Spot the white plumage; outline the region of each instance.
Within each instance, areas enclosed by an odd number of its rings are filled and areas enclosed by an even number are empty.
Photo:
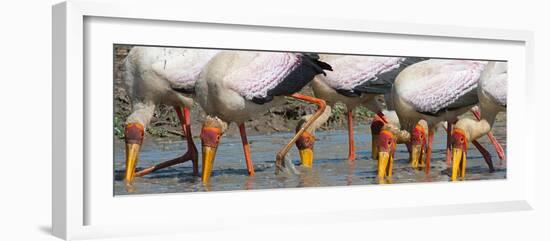
[[[507,80],[508,76],[507,71],[507,62],[490,62],[487,66],[480,80],[479,97],[481,101],[487,99],[487,101],[493,102],[495,104],[504,107],[507,105]]]

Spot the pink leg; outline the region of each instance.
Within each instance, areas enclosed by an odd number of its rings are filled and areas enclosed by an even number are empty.
[[[505,160],[505,152],[503,148],[500,144],[496,139],[491,131],[488,134],[487,132],[487,136],[495,148],[500,160]],[[479,110],[471,110],[471,111],[476,118],[478,120],[482,119],[481,118]]]
[[[449,121],[447,121],[447,135],[446,154],[446,163],[448,167],[451,165],[451,151],[452,133],[453,123]]]
[[[430,169],[430,164],[432,151],[432,147],[434,135],[434,129],[432,128],[429,129],[428,140],[428,145],[426,154],[425,173],[427,175],[429,175]]]
[[[167,161],[161,163],[147,168],[135,173],[135,176],[142,176],[148,174],[157,170],[161,169],[185,162],[191,160],[193,164],[193,173],[196,177],[198,174],[198,152],[194,143],[192,136],[190,124],[190,113],[189,108],[185,107],[183,108],[175,107],[176,111],[182,127],[185,137],[187,141],[187,152],[183,156]]]
[[[483,156],[485,161],[487,164],[490,170],[490,172],[494,172],[494,169],[490,153],[478,142],[475,140],[472,141],[472,142],[474,145],[480,152]]]
[[[408,143],[405,143],[407,150],[410,155],[411,151],[411,142],[406,142]]]
[[[355,154],[354,135],[353,118],[353,114],[352,110],[349,110],[347,115],[348,123],[348,142],[349,146],[348,151],[348,160],[350,161],[354,161],[355,159]]]
[[[239,125],[239,128],[240,132],[243,148],[243,149],[245,156],[246,164],[249,175],[250,176],[254,176],[254,169],[251,157],[250,149],[249,144],[247,138],[246,131],[244,123],[243,123]]]
[[[180,120],[184,119],[183,123],[181,123],[183,128],[185,132],[187,143],[188,150],[184,157],[187,157],[191,159],[193,163],[193,171],[194,175],[198,175],[198,153],[195,145],[193,140],[190,123],[191,125],[190,114],[190,109],[186,107],[185,108],[181,108],[183,109],[183,119],[182,116],[181,110],[180,108],[178,112],[178,108],[176,108],[178,116]]]

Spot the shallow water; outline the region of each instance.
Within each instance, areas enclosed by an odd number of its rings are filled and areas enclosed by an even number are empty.
[[[122,179],[125,167],[124,150],[124,142],[118,141],[115,145],[115,176],[114,187],[115,195],[128,194],[170,193],[184,192],[259,189],[334,186],[378,184],[376,161],[371,158],[371,139],[369,126],[356,126],[355,130],[356,154],[357,160],[351,164],[347,160],[347,130],[316,131],[317,139],[315,146],[315,158],[312,170],[298,166],[299,158],[297,150],[294,146],[287,156],[295,163],[300,174],[283,174],[275,175],[274,159],[278,150],[292,137],[293,133],[281,133],[266,135],[248,136],[256,174],[252,177],[248,177],[241,142],[239,136],[231,137],[224,136],[218,149],[213,171],[208,185],[203,185],[199,177],[193,177],[191,161],[155,172],[144,177],[136,178],[131,190],[128,190]],[[426,177],[423,170],[413,170],[408,163],[408,153],[405,145],[398,145],[394,163],[392,183],[442,182],[450,180],[450,172],[445,163],[446,133],[441,127],[436,134],[434,141],[430,175]],[[495,150],[486,137],[477,140],[492,154],[495,172],[491,173],[481,155],[473,145],[469,145],[466,180],[506,179],[505,163],[501,165]],[[142,147],[138,164],[138,170],[182,155],[186,150],[186,141],[172,140],[147,140]],[[492,131],[506,151],[506,137],[505,116],[500,114]],[[200,153],[200,139],[195,139],[197,146]],[[198,165],[201,166],[201,158]]]

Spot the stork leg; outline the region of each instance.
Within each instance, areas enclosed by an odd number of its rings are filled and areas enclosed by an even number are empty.
[[[251,157],[250,149],[249,144],[247,138],[246,130],[245,125],[246,124],[242,123],[240,124],[239,125],[239,129],[241,137],[246,163],[247,168],[249,176],[253,176],[254,174],[254,169]]]
[[[326,109],[326,105],[325,101],[320,99],[305,95],[294,93],[290,97],[307,102],[315,104],[319,107],[317,111],[309,118],[295,134],[295,136],[277,153],[276,158],[276,173],[278,173],[280,169],[284,169],[284,159],[289,150],[290,150],[291,146],[295,144],[298,139],[312,123],[314,123]]]
[[[479,150],[488,166],[490,170],[490,172],[494,172],[494,167],[492,161],[491,154],[476,140],[472,140],[472,144]]]
[[[451,148],[452,140],[452,134],[453,122],[449,121],[447,121],[447,129],[446,127],[447,134],[446,153],[446,163],[448,167],[451,165],[452,151],[452,146]]]
[[[354,110],[350,109],[347,114],[348,128],[348,142],[349,146],[348,151],[348,161],[354,161],[355,159],[355,151],[354,136],[353,117],[353,111]]]
[[[428,137],[428,145],[426,153],[425,170],[425,174],[428,175],[429,175],[430,169],[430,164],[432,152],[432,148],[433,140],[435,132],[434,128],[429,128]]]
[[[495,148],[501,162],[501,164],[504,159],[505,161],[505,152],[503,148],[499,142],[497,141],[492,132],[493,131],[491,131],[487,133],[487,136]],[[478,121],[482,118],[481,117],[479,110],[475,109],[477,110],[472,109],[471,111],[475,117]]]
[[[187,151],[184,155],[171,160],[167,161],[161,163],[147,168],[140,171],[135,174],[135,176],[143,176],[158,170],[178,164],[191,160],[193,164],[193,175],[198,176],[198,152],[193,140],[191,131],[190,122],[190,112],[189,108],[185,107],[174,107],[176,111],[182,127],[185,137],[187,141]]]

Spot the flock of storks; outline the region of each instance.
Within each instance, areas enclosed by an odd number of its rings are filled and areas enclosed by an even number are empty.
[[[213,168],[216,151],[222,136],[231,122],[236,122],[240,131],[248,173],[254,176],[254,169],[245,129],[245,122],[265,113],[272,107],[286,104],[285,97],[290,97],[319,106],[315,113],[301,117],[294,136],[276,155],[276,172],[287,169],[288,162],[285,156],[294,143],[299,150],[301,165],[312,168],[314,155],[315,130],[328,120],[335,102],[343,103],[347,108],[349,146],[348,161],[355,161],[352,112],[356,106],[365,106],[376,114],[371,124],[373,158],[378,161],[378,177],[382,180],[392,176],[393,157],[398,143],[407,144],[412,168],[424,168],[429,175],[433,138],[437,126],[444,126],[447,132],[446,162],[451,168],[451,181],[465,175],[468,144],[472,143],[481,152],[491,171],[493,167],[490,153],[475,140],[487,134],[501,159],[505,158],[503,149],[490,132],[498,112],[506,110],[507,76],[507,63],[503,61],[484,61],[422,58],[418,57],[390,57],[280,52],[148,47],[133,47],[124,61],[123,78],[132,102],[133,111],[125,122],[126,163],[125,182],[131,184],[136,176],[142,176],[159,169],[192,160],[194,175],[199,175],[198,152],[193,140],[190,125],[190,110],[195,100],[207,114],[200,134],[202,149],[202,181],[207,184]],[[177,112],[187,143],[187,152],[182,156],[136,172],[136,166],[145,130],[153,115],[155,107],[160,104],[172,105]],[[313,90],[315,97],[297,93],[309,84]],[[477,119],[457,117],[470,110]],[[384,97],[386,105],[379,105],[380,96]]]

